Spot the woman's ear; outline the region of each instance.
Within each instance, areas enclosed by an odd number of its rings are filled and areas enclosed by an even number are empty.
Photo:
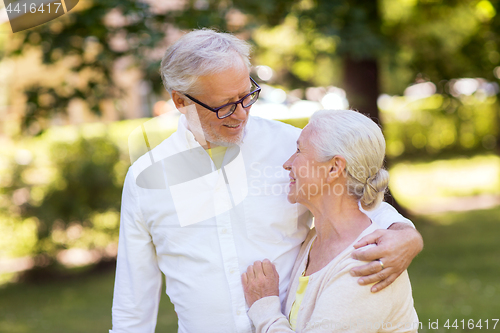
[[[329,161],[328,166],[329,170],[328,172],[327,181],[330,182],[337,179],[342,177],[346,166],[346,162],[344,158],[341,156],[336,155]]]

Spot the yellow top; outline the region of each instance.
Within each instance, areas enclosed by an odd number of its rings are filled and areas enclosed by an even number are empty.
[[[218,146],[213,148],[208,148],[207,151],[214,163],[218,170],[219,169],[220,169],[222,165],[223,161],[227,148],[227,147],[222,146]]]
[[[303,272],[299,279],[299,284],[297,289],[294,303],[292,305],[289,316],[289,322],[292,329],[295,330],[296,328],[298,313],[306,291],[309,280],[309,276],[305,276],[306,270],[305,268]],[[314,239],[309,250],[309,254],[315,240]],[[306,266],[307,269],[308,262]]]
[[[289,321],[292,329],[295,330],[296,326],[297,318],[300,306],[302,302],[309,280],[309,276],[305,276],[304,275],[300,276],[299,279],[299,284],[298,288],[296,292],[295,300],[292,306],[289,317]]]

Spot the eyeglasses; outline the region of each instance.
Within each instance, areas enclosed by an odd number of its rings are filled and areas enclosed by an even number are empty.
[[[260,90],[261,92],[261,88],[250,76],[250,79],[253,84],[253,88],[257,87],[248,94],[239,100],[235,102],[228,103],[216,108],[213,108],[203,103],[187,94],[183,94],[194,102],[213,112],[215,112],[218,118],[221,119],[231,116],[235,111],[238,104],[241,104],[243,108],[247,108],[254,104],[257,100],[259,96]]]

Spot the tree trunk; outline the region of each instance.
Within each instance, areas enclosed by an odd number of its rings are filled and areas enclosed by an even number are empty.
[[[379,88],[378,67],[376,59],[363,59],[357,60],[350,57],[346,56],[343,64],[344,86],[351,108],[355,109],[371,118],[383,128],[378,109],[377,102],[379,94]],[[400,205],[391,193],[390,188],[385,197],[385,200],[398,210],[401,214],[407,217],[410,215],[407,209]],[[386,167],[389,168],[389,162],[386,158]]]
[[[367,115],[375,121],[380,124],[379,117],[379,113],[377,105],[377,101],[379,94],[379,89],[378,68],[376,59],[368,59],[356,60],[350,57],[346,56],[343,63],[344,73],[343,82],[351,107]]]

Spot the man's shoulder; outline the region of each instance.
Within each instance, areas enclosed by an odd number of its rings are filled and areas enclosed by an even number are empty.
[[[147,171],[149,173],[159,171],[153,166],[157,165],[167,158],[168,158],[182,151],[179,148],[178,138],[175,137],[178,135],[176,131],[168,137],[152,148],[148,148],[145,152],[134,161],[131,164],[127,173],[127,178],[134,179],[137,184],[137,178],[142,174]]]
[[[157,160],[158,158],[155,159],[154,157],[156,157],[167,154],[173,154],[176,150],[176,145],[174,144],[177,131],[161,141],[160,143],[153,147],[148,147],[148,149],[144,151],[142,155],[131,164],[141,163],[143,161],[147,161],[147,162],[151,161],[152,156],[154,160]]]

